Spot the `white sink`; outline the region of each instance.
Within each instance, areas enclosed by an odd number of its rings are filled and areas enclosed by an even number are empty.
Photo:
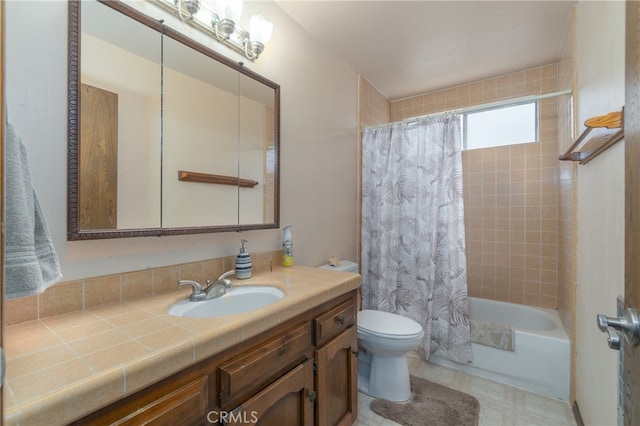
[[[228,315],[243,313],[255,310],[271,304],[280,300],[284,297],[284,292],[275,287],[269,286],[239,286],[227,289],[224,295],[213,299],[202,301],[193,302],[185,299],[178,302],[169,307],[168,314],[175,316],[198,318],[210,318]]]

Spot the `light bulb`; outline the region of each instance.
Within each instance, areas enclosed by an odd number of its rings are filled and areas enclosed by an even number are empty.
[[[243,0],[217,0],[217,6],[216,11],[220,21],[227,19],[232,21],[235,23],[239,22],[243,7]]]
[[[260,15],[253,15],[250,20],[250,29],[249,27],[250,37],[252,42],[258,42],[264,45],[268,42],[272,34],[273,30],[273,23],[265,19]]]

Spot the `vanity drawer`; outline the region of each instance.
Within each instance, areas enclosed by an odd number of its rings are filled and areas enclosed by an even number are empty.
[[[349,300],[333,308],[314,319],[315,342],[316,346],[320,346],[349,327],[355,324],[356,316],[355,306],[352,300]]]
[[[311,357],[312,343],[312,337],[311,324],[307,322],[265,342],[240,356],[219,367],[220,393],[220,407],[225,410],[234,408],[240,403],[306,359]]]
[[[147,425],[205,425],[208,408],[208,398],[209,392],[208,377],[201,376],[176,388],[175,382],[171,380],[166,380],[161,384],[155,384],[143,391],[104,408],[70,424],[74,426],[88,425],[134,426]],[[174,376],[175,381],[180,384],[183,380],[181,376]]]

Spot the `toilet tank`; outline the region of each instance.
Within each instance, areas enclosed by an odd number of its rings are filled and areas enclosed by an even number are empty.
[[[328,264],[325,264],[319,267],[320,268],[325,269],[329,269],[337,271],[349,272],[358,273],[358,264],[352,261],[344,260],[342,260],[338,266],[332,266]]]

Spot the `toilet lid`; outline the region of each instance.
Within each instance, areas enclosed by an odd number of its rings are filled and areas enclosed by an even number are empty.
[[[391,338],[408,337],[417,336],[423,332],[421,325],[412,319],[396,314],[382,311],[370,310],[363,310],[358,313],[357,323],[359,330],[375,335],[382,336],[387,336]]]

